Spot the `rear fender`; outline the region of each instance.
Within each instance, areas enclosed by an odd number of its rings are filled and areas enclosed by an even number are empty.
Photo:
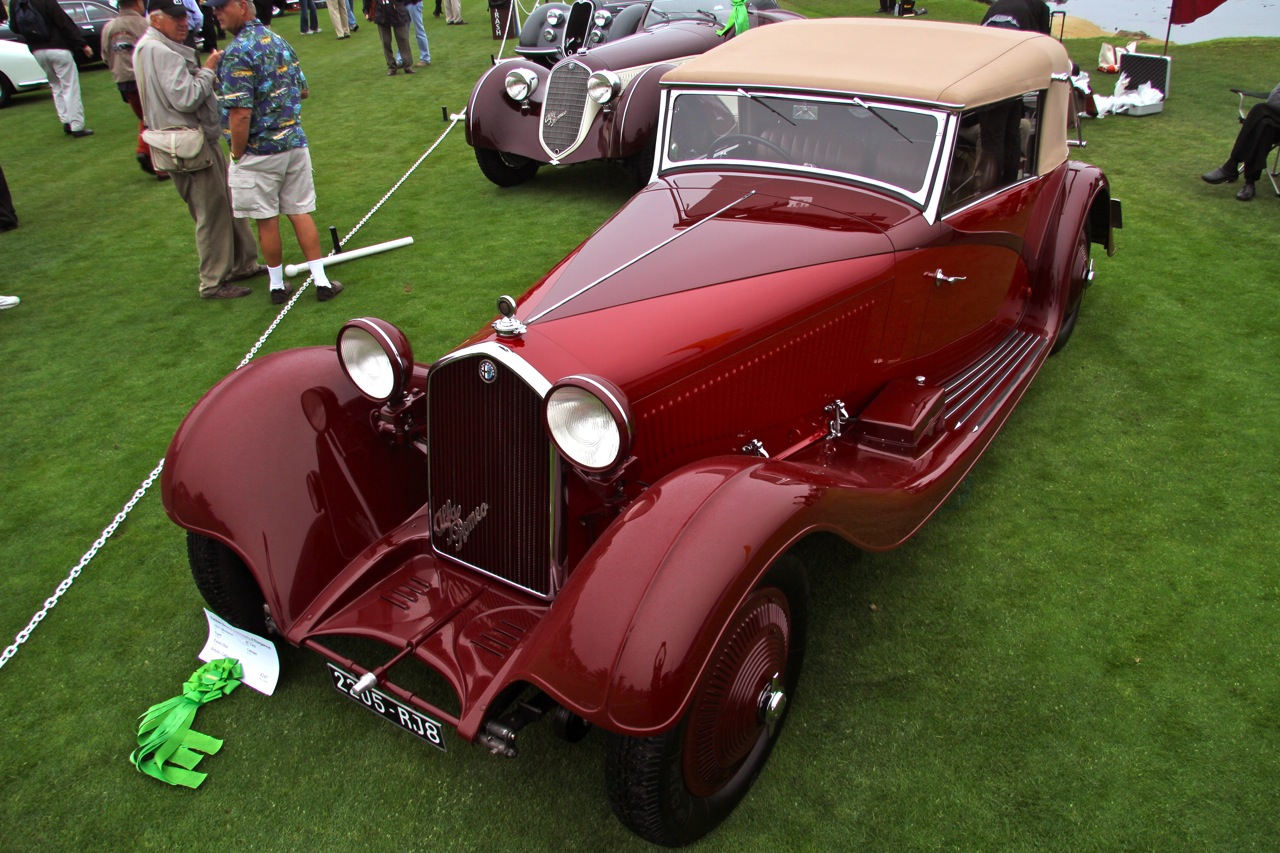
[[[1055,338],[1062,320],[1082,298],[1084,282],[1071,280],[1071,266],[1077,238],[1083,228],[1091,226],[1091,242],[1100,243],[1110,239],[1110,227],[1107,221],[1097,221],[1096,210],[1100,204],[1104,211],[1109,211],[1109,191],[1101,171],[1092,166],[1070,161],[1063,172],[1064,187],[1053,208],[1045,212],[1043,221],[1044,235],[1034,253],[1036,291],[1038,295],[1028,307],[1026,320]],[[1100,234],[1097,229],[1100,223],[1106,230]]]
[[[804,531],[820,525],[820,501],[814,499],[812,484],[788,476],[789,465],[750,457],[721,457],[684,468],[658,482],[637,499],[590,550],[561,591],[546,617],[529,637],[508,676],[539,686],[575,713],[608,730],[646,736],[672,728],[684,714],[701,673],[732,614],[774,562]]]
[[[163,506],[177,525],[223,542],[237,553],[258,581],[277,624],[285,632],[335,575],[364,548],[401,523],[426,501],[426,464],[420,452],[408,447],[395,447],[377,436],[370,421],[378,407],[362,397],[342,374],[334,347],[311,347],[266,355],[229,375],[206,393],[184,420],[169,446],[161,482]]]
[[[1078,304],[1089,282],[1085,280],[1073,280],[1070,272],[1078,234],[1084,229],[1089,229],[1091,243],[1104,247],[1109,255],[1114,254],[1114,242],[1110,214],[1110,190],[1105,176],[1095,167],[1082,165],[1075,173],[1066,195],[1062,226],[1056,234],[1051,268],[1061,288],[1065,291],[1064,316]]]

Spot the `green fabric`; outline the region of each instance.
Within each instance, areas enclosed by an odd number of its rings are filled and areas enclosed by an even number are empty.
[[[197,670],[184,685],[182,695],[153,706],[142,715],[137,737],[138,747],[130,756],[131,763],[140,771],[169,784],[197,788],[208,775],[193,770],[205,754],[215,754],[222,746],[221,740],[191,730],[191,725],[200,706],[232,692],[240,683],[243,673],[240,663],[234,659],[224,658],[207,663]]]
[[[749,27],[749,19],[746,7],[746,0],[732,0],[732,8],[725,26],[717,31],[717,35],[724,35],[732,29],[735,35],[747,31]]]

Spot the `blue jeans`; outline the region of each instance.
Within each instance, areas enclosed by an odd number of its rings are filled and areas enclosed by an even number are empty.
[[[428,40],[423,21],[423,0],[407,5],[405,7],[411,19],[416,40],[420,60],[430,62],[430,56]]]
[[[359,19],[356,16],[355,9],[354,11],[352,0],[346,0],[348,12],[348,19],[352,29],[356,29],[359,23]],[[342,0],[335,0],[335,2],[342,2]]]
[[[305,33],[319,30],[317,14],[318,10],[315,0],[299,0],[300,33]]]

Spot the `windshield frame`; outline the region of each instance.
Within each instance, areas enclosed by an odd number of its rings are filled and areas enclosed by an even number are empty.
[[[952,135],[953,111],[940,105],[891,100],[883,97],[850,93],[756,87],[729,87],[719,85],[664,87],[660,113],[654,175],[659,176],[695,171],[738,169],[794,174],[866,187],[902,198],[922,210],[932,209],[935,191]],[[876,177],[806,163],[794,164],[770,160],[734,157],[673,159],[672,153],[678,145],[672,138],[672,115],[681,97],[687,95],[717,96],[728,101],[745,97],[760,101],[765,109],[784,109],[794,103],[833,104],[866,110],[868,120],[880,120],[879,126],[892,125],[895,115],[906,113],[930,117],[935,121],[931,150],[926,158],[925,170],[918,188],[905,187]]]

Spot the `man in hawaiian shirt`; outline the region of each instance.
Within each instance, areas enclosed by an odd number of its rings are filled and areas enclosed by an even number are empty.
[[[301,124],[301,101],[308,96],[307,84],[296,55],[286,41],[256,20],[254,7],[249,0],[210,0],[209,4],[224,29],[234,35],[218,65],[218,97],[229,138],[231,162],[228,175],[235,217],[256,220],[260,247],[269,270],[272,303],[283,304],[290,293],[283,279],[280,213],[288,217],[315,283],[318,301],[328,301],[342,291],[342,284],[328,279],[321,258],[319,235],[310,213],[317,206],[307,140]]]

